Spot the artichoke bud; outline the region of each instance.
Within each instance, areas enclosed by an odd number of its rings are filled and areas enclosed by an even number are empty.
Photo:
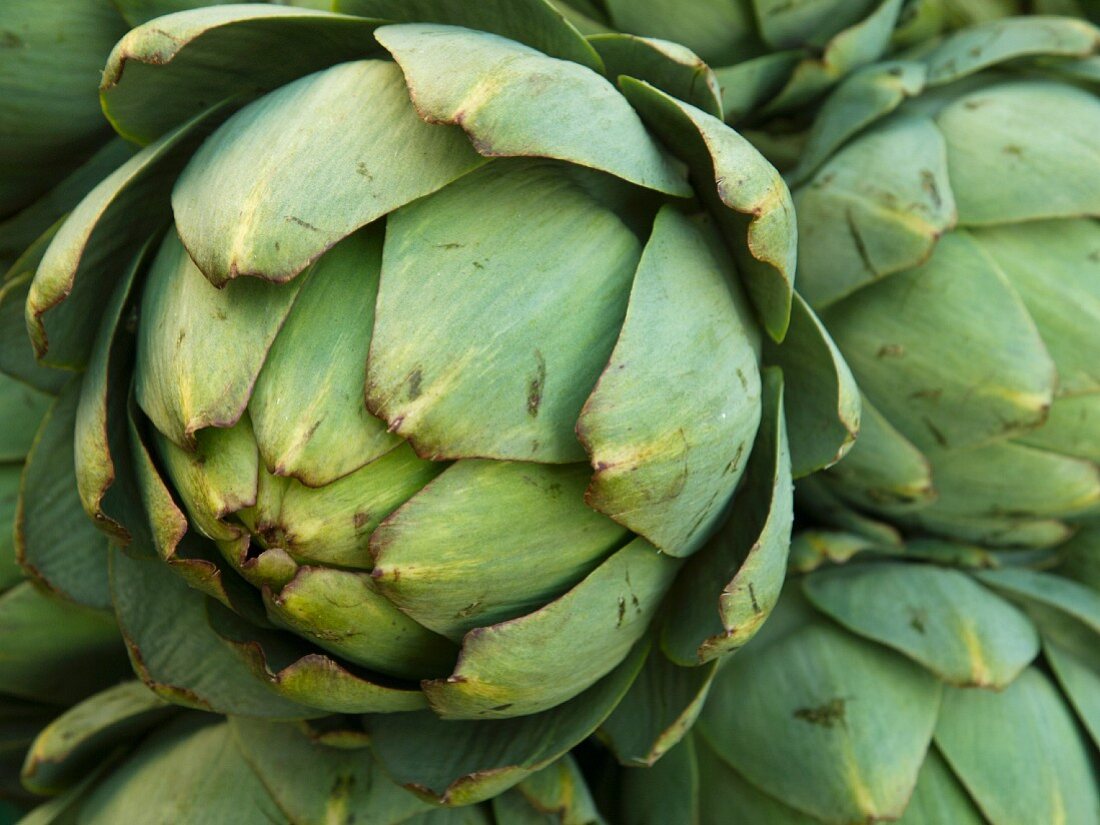
[[[837,494],[861,508],[944,535],[1002,545],[1043,545],[1065,540],[1080,520],[1100,515],[1100,386],[1092,356],[1100,347],[1100,174],[1090,155],[1100,117],[1095,88],[1076,80],[1078,61],[1095,54],[1098,29],[1072,18],[1017,18],[982,24],[948,37],[917,60],[874,66],[842,85],[821,111],[800,168],[792,175],[800,221],[800,285],[848,360],[864,393],[868,427],[847,463],[828,474]]]

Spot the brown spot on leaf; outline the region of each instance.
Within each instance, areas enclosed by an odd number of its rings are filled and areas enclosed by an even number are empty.
[[[528,415],[533,418],[537,417],[542,400],[542,396],[546,378],[546,363],[544,357],[540,351],[535,349],[536,369],[528,384],[527,401],[526,407]]]
[[[796,709],[793,713],[794,718],[819,726],[831,729],[838,726],[845,726],[846,699],[837,697],[830,700],[821,706]]]

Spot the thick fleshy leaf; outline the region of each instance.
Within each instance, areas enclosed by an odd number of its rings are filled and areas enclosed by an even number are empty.
[[[233,713],[261,718],[296,719],[322,715],[320,711],[281,698],[251,671],[212,631],[207,621],[203,594],[190,588],[159,559],[139,560],[112,548],[111,553],[111,587],[117,617],[136,673],[157,694],[174,703],[220,713]]]
[[[404,0],[398,3],[391,0],[335,0],[336,11],[388,20],[399,23],[433,23],[484,31],[521,43],[552,57],[578,63],[599,72],[602,68],[600,59],[592,48],[549,2],[542,0],[487,0],[474,4],[455,4],[445,0]]]
[[[1094,160],[1093,142],[1100,127],[1100,104],[1093,93],[1064,83],[1023,80],[990,86],[960,97],[935,116],[947,148],[947,165],[961,225],[975,225],[1100,214],[1100,172]],[[1054,122],[1060,125],[1056,132],[1045,127]]]
[[[955,201],[949,179],[943,138],[930,119],[900,115],[848,144],[819,169],[810,181],[794,191],[794,202],[799,216],[798,271],[800,291],[812,306],[820,308],[881,277],[918,265],[931,254],[938,237],[956,221]]]
[[[449,678],[423,684],[431,707],[445,719],[494,718],[539,713],[567,701],[591,686],[624,660],[648,628],[679,567],[678,561],[662,554],[642,538],[637,538],[610,557],[566,594],[531,614],[471,631],[464,637],[458,665]]]
[[[855,638],[833,626],[815,621],[757,650],[746,648],[719,674],[697,728],[721,757],[761,790],[823,821],[839,823],[900,816],[911,794],[931,738],[940,701],[940,686],[931,674],[896,653]]]
[[[774,97],[785,85],[795,67],[805,54],[797,49],[769,53],[728,66],[715,67],[715,74],[720,87],[722,107],[725,121],[733,125],[749,116],[761,105]]]
[[[259,461],[248,418],[244,417],[233,428],[206,428],[198,433],[193,451],[184,450],[158,433],[157,442],[159,456],[189,515],[193,526],[202,534],[216,541],[231,541],[242,536],[244,532],[239,520],[226,518],[256,503],[258,492]],[[154,512],[154,519],[162,514]]]
[[[348,234],[397,208],[434,191],[484,163],[460,130],[422,122],[410,102],[400,69],[390,62],[368,60],[344,63],[297,80],[253,102],[229,119],[195,154],[173,189],[172,204],[180,237],[194,260],[214,285],[245,275],[276,281],[288,281]]]
[[[133,503],[139,496],[134,486],[129,468],[118,469],[116,459],[126,462],[129,456],[127,401],[130,389],[134,337],[122,320],[138,270],[148,263],[151,241],[136,256],[127,273],[119,282],[103,314],[101,326],[92,347],[87,370],[81,383],[80,396],[75,416],[74,465],[78,492],[85,512],[98,527],[121,543],[130,539],[126,515],[140,518]]]
[[[1095,823],[1100,821],[1100,802],[1091,755],[1070,712],[1049,679],[1032,667],[1003,691],[947,688],[935,734],[936,743],[964,786],[990,821],[1003,825],[1039,823]],[[1019,754],[1030,754],[1029,758],[1021,761]]]
[[[238,655],[257,678],[264,681],[279,695],[291,701],[331,713],[347,714],[400,712],[420,710],[427,707],[427,701],[417,686],[367,672],[320,653],[306,641],[290,634],[259,627],[216,602],[206,601],[207,616],[212,628]]]
[[[286,819],[237,748],[228,722],[212,723],[213,718],[199,714],[188,714],[160,728],[95,788],[81,808],[80,820],[91,825],[107,825],[124,822],[142,822],[151,825],[167,825],[174,822],[232,822],[236,825],[266,825]]]
[[[865,127],[894,110],[905,101],[923,90],[926,71],[922,64],[914,62],[888,61],[871,66],[854,74],[843,82],[825,101],[816,115],[797,168],[790,173],[789,178],[793,185],[801,184],[847,141]]]
[[[794,478],[799,478],[839,462],[851,448],[860,429],[861,415],[861,397],[849,368],[826,329],[802,296],[795,293],[788,332],[782,344],[767,343],[764,350],[765,362],[782,368],[787,400],[785,411]]]
[[[553,823],[559,822],[563,825],[597,825],[604,822],[597,809],[582,772],[574,759],[568,755],[529,777],[512,791],[494,800],[494,810],[499,822],[512,822],[508,815],[521,816],[520,809],[511,803],[504,809],[497,803],[504,800],[522,802],[527,817],[516,822]]]
[[[521,616],[566,592],[601,563],[629,535],[625,529],[585,506],[582,494],[590,472],[585,465],[562,466],[468,460],[453,465],[380,525],[370,541],[376,564],[373,574],[381,592],[421,624],[457,641],[467,630]]]
[[[1006,568],[999,570],[982,571],[977,574],[984,582],[1011,597],[1024,600],[1025,605],[1029,602],[1036,602],[1067,614],[1083,624],[1094,632],[1100,634],[1100,593],[1085,585],[1064,577],[1021,568]]]
[[[744,286],[765,328],[774,340],[781,341],[786,333],[790,318],[797,241],[794,220],[794,209],[788,189],[779,174],[750,143],[718,119],[643,82],[625,76],[619,80],[624,94],[663,141],[676,148],[678,156],[687,163],[699,195],[717,220],[737,261]]]
[[[614,28],[639,35],[661,38],[686,45],[711,65],[722,66],[739,61],[754,54],[761,49],[756,32],[750,4],[736,0],[710,0],[686,3],[675,0],[605,0],[604,4]]]
[[[677,751],[682,740],[695,723],[705,701],[718,667],[718,661],[713,661],[701,666],[683,667],[671,662],[661,651],[654,649],[638,677],[615,710],[601,727],[600,736],[610,747],[621,764],[639,766],[664,765],[664,760]]]
[[[742,646],[756,633],[778,598],[783,581],[793,519],[792,484],[789,451],[784,420],[782,375],[771,367],[764,372],[762,423],[746,467],[745,482],[735,498],[729,518],[707,546],[686,563],[669,598],[670,607],[662,626],[661,647],[672,661],[684,666],[698,665]]]
[[[320,647],[335,653],[352,662],[408,679],[427,678],[447,674],[452,667],[458,650],[445,639],[432,633],[398,610],[380,593],[369,574],[321,567],[303,567],[286,586],[266,600],[269,613],[274,621],[313,641]]]
[[[694,222],[669,206],[660,211],[637,271],[622,329],[607,366],[582,411],[576,429],[596,472],[585,495],[587,502],[672,556],[686,556],[698,549],[714,529],[742,475],[760,420],[759,336],[720,238],[709,222]]]
[[[928,64],[929,83],[944,84],[992,66],[1022,57],[1037,56],[1085,57],[1097,50],[1098,36],[1096,28],[1083,21],[1050,17],[1034,18],[1022,17],[993,20],[969,27],[951,35],[922,59]],[[1036,120],[1036,124],[1049,121]]]
[[[52,396],[13,378],[0,374],[0,419],[3,423],[3,428],[0,432],[0,462],[20,462],[29,452],[40,424],[53,402]]]
[[[827,478],[836,485],[833,489],[845,498],[863,506],[887,513],[922,507],[935,499],[931,466],[928,460],[911,442],[898,432],[882,414],[864,396],[861,400],[860,433],[854,445],[843,461],[831,468]]]
[[[1100,513],[1100,467],[1090,461],[1058,455],[1052,452],[1011,442],[1004,442],[965,451],[952,451],[935,458],[933,466],[934,480],[939,496],[938,500],[917,514],[924,519],[963,518],[970,516],[1007,517],[1019,519],[1059,518]]]
[[[320,488],[305,487],[296,480],[273,477],[261,468],[256,505],[239,515],[261,546],[285,552],[301,563],[327,564],[369,570],[375,565],[368,547],[370,537],[379,524],[444,470],[445,465],[420,459],[406,443],[346,477]]]
[[[295,299],[303,279],[284,285],[250,278],[216,289],[199,271],[174,232],[169,231],[151,266],[144,289],[138,338],[135,389],[138,402],[159,431],[181,447],[194,449],[196,433],[206,427],[228,428],[240,420],[265,357]]]
[[[635,112],[607,79],[583,66],[550,57],[518,43],[489,34],[448,26],[409,24],[379,28],[375,37],[391,52],[405,74],[409,92],[420,116],[430,123],[454,124],[465,130],[478,152],[487,157],[535,156],[553,158],[604,171],[635,184],[685,198],[692,193],[676,166],[645,128]]]
[[[45,368],[36,361],[34,350],[28,338],[25,317],[25,309],[33,272],[28,272],[0,284],[0,374],[17,380],[50,395],[57,394],[71,376],[70,371]],[[46,233],[51,238],[55,227]]]
[[[939,825],[950,822],[954,825],[985,825],[985,821],[937,749],[933,746],[928,752],[919,774],[916,787],[903,816],[898,821],[899,825]]]
[[[0,147],[0,217],[6,217],[31,203],[92,154],[107,134],[93,95],[96,74],[113,42],[124,33],[127,26],[110,3],[64,0],[44,4],[30,0],[9,0],[4,4],[2,44],[0,56],[0,132],[4,137]]]
[[[77,605],[41,591],[28,581],[18,585],[0,595],[0,638],[5,639],[0,652],[0,693],[42,702],[70,705],[92,692],[113,683],[127,671],[115,624],[109,614]]]
[[[614,79],[624,74],[646,82],[719,118],[723,115],[721,92],[717,78],[712,70],[695,54],[681,45],[668,41],[616,33],[595,35],[588,39],[604,61],[607,76]]]
[[[44,419],[24,469],[15,529],[16,547],[20,563],[49,587],[71,600],[91,607],[108,608],[111,603],[107,578],[106,540],[85,516],[76,485],[73,435],[80,389],[80,377],[73,377]]]
[[[822,570],[804,579],[803,588],[813,605],[855,633],[891,647],[928,668],[943,681],[960,686],[975,686],[1004,689],[1039,653],[1039,637],[1032,622],[1016,608],[959,571],[931,566],[889,563],[844,566]]]
[[[560,165],[541,161],[499,161],[394,215],[387,221],[387,238],[366,382],[367,403],[372,412],[389,422],[389,429],[408,439],[422,456],[433,459],[475,457],[554,462],[583,461],[586,456],[574,430],[579,412],[611,353],[623,319],[639,253],[638,239],[611,210],[585,189],[584,179],[563,174]]]
[[[957,230],[941,239],[927,264],[867,286],[824,312],[822,317],[851,367],[863,392],[897,429],[923,451],[971,446],[1030,429],[1043,421],[1057,382],[1054,365],[1025,306],[999,269],[966,232]]]
[[[769,114],[803,106],[825,92],[850,72],[878,59],[888,50],[893,32],[903,5],[903,0],[879,0],[874,10],[857,22],[838,32],[824,43],[823,35],[837,30],[833,25],[815,30],[806,43],[815,51],[820,51],[820,56],[809,57],[797,65],[788,84],[763,110]],[[811,14],[823,12],[835,20],[845,20],[845,14],[859,6],[851,0],[843,0],[843,3],[789,5],[783,0],[766,0],[783,11],[792,10],[797,14],[808,9]]]
[[[1100,466],[1100,439],[1095,438],[1100,429],[1100,392],[1086,395],[1056,398],[1052,405],[1047,421],[1039,428],[1016,439],[1018,443],[1065,456],[1078,457]]]
[[[1020,296],[1034,320],[1057,367],[1059,397],[1100,392],[1100,379],[1090,354],[1100,350],[1100,258],[1095,253],[1100,244],[1100,224],[1091,219],[1036,221],[971,230],[973,239],[999,266]],[[1100,445],[1092,451],[1100,460]]]
[[[0,593],[17,584],[25,578],[25,571],[19,566],[16,556],[14,542],[14,523],[17,506],[22,468],[21,462],[0,464]]]
[[[510,719],[460,721],[442,720],[430,712],[367,716],[366,722],[373,749],[392,779],[428,799],[458,806],[493,797],[550,764],[593,732],[621,699],[641,667],[649,647],[640,643],[622,663],[588,690],[568,702],[540,714]],[[434,756],[428,761],[424,757],[428,752]]]
[[[41,794],[54,794],[77,783],[118,746],[128,744],[176,710],[138,681],[126,681],[92,696],[55,719],[39,733],[26,756],[22,772],[22,779],[26,786]]]
[[[237,717],[228,722],[237,747],[288,821],[298,823],[356,822],[401,823],[412,815],[430,808],[428,804],[392,783],[366,750],[333,748],[311,740],[295,725],[274,723]]]
[[[708,781],[706,786],[701,786],[696,754],[698,747],[696,737],[688,737],[652,767],[626,769],[621,772],[622,820],[635,825],[698,825],[704,821],[700,818],[699,797],[701,791],[711,792],[712,783]],[[716,790],[721,791],[721,785]]]
[[[254,4],[248,6],[204,4],[210,7],[182,11],[142,25],[129,32],[113,49],[104,70],[101,91],[103,110],[121,136],[144,145],[214,104],[229,100],[238,106],[249,97],[330,66],[379,51],[371,35],[377,22],[316,11]]]
[[[698,787],[698,818],[690,821],[690,825],[727,825],[731,810],[748,822],[775,825],[816,825],[820,820],[802,814],[756,788],[726,763],[703,736],[697,736],[695,749],[698,767],[695,783]],[[647,818],[644,814],[638,821],[644,825],[660,825],[664,820]],[[660,762],[656,770],[662,770]]]
[[[382,256],[383,229],[379,225],[347,237],[317,262],[271,347],[255,385],[249,408],[259,449],[269,472],[293,477],[312,487],[324,486],[379,458],[402,442],[386,430],[386,425],[367,411],[364,399],[366,362],[370,344]]]
[[[48,365],[76,368],[85,364],[99,326],[100,314],[88,309],[106,306],[118,280],[150,235],[166,223],[170,217],[169,186],[193,149],[224,112],[214,109],[195,117],[137,154],[101,181],[76,207],[56,234],[36,273],[27,302],[27,326],[38,357]]]

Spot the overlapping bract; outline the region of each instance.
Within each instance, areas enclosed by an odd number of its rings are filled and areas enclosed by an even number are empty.
[[[903,548],[878,546],[858,536],[817,531],[797,537],[793,556],[805,564],[847,556],[853,546],[863,547],[856,559],[792,578],[765,630],[719,674],[693,735],[650,772],[628,771],[623,784],[623,822],[727,822],[732,811],[745,824],[850,823],[885,819],[909,823],[964,823],[1097,822],[1100,789],[1093,766],[1100,738],[1100,673],[1096,666],[1100,605],[1096,581],[1000,565],[996,554],[969,546],[919,540]],[[1073,557],[1096,560],[1096,530],[1079,536]]]
[[[853,367],[868,409],[859,444],[842,467],[824,476],[825,494],[907,526],[990,544],[1030,547],[1055,545],[1074,533],[1075,525],[1100,513],[1100,385],[1094,362],[1100,347],[1100,223],[1100,168],[1094,156],[1100,109],[1094,82],[1098,29],[1081,20],[1033,17],[997,21],[963,31],[928,49],[919,60],[894,62],[867,69],[840,87],[823,107],[794,180],[800,231],[799,284]]]
[[[790,292],[795,238],[787,188],[756,151],[717,118],[684,101],[692,87],[677,56],[654,50],[618,54],[614,86],[596,49],[542,2],[468,7],[427,1],[356,8],[379,19],[259,6],[212,8],[159,18],[122,39],[104,71],[103,108],[119,132],[149,145],[103,180],[56,232],[26,293],[28,329],[43,363],[81,371],[54,405],[56,460],[39,471],[62,479],[75,472],[82,507],[124,548],[111,550],[110,589],[85,594],[113,604],[139,676],[166,699],[222,713],[275,720],[364,713],[373,748],[393,777],[429,797],[460,805],[496,794],[547,766],[601,724],[624,760],[649,763],[674,743],[697,713],[719,656],[747,642],[775,603],[786,557],[791,478],[833,463],[849,446],[859,421],[849,373],[811,311]],[[43,497],[27,495],[26,523],[44,535],[81,533]],[[63,591],[86,586],[54,556],[42,577]]]

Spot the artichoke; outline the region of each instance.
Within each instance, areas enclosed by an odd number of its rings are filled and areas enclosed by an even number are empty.
[[[804,562],[861,551],[854,560],[791,579],[773,615],[760,634],[720,672],[693,733],[651,771],[628,770],[622,781],[624,823],[744,823],[748,825],[804,825],[895,820],[908,824],[1100,823],[1100,785],[1094,768],[1100,744],[1100,593],[1092,582],[1006,565],[995,551],[921,538],[904,547],[884,547],[855,535],[817,532],[798,536],[794,557]],[[1100,557],[1100,532],[1074,539],[1082,556]]]
[[[1055,546],[1100,511],[1100,376],[1093,361],[1100,348],[1100,169],[1094,156],[1100,109],[1095,90],[1098,28],[1075,19],[1031,17],[1000,20],[963,30],[923,50],[923,57],[873,66],[852,77],[829,98],[814,125],[801,166],[792,175],[799,226],[799,285],[848,359],[864,395],[865,418],[859,443],[843,464],[806,486],[808,503],[819,516],[849,506],[905,527],[992,545],[1038,547]]]
[[[473,5],[348,0],[345,15],[265,6],[221,6],[168,15],[132,30],[113,50],[103,76],[102,107],[117,132],[145,147],[101,181],[29,259],[41,257],[34,279],[16,278],[8,298],[26,297],[26,323],[40,363],[69,371],[42,442],[54,448],[35,473],[78,489],[52,498],[30,483],[23,492],[27,559],[53,587],[91,603],[112,603],[138,676],[159,695],[179,704],[251,719],[360,718],[390,776],[431,799],[459,805],[488,798],[544,769],[599,726],[625,761],[649,763],[674,744],[698,712],[719,658],[750,639],[779,595],[791,522],[791,478],[827,466],[845,453],[859,424],[852,377],[816,318],[790,287],[796,245],[789,194],[775,170],[721,119],[720,101],[697,84],[698,60],[664,44],[619,42],[609,83],[601,50],[541,0]],[[90,528],[70,515],[74,499],[113,540],[108,585],[75,569],[63,550]]]

